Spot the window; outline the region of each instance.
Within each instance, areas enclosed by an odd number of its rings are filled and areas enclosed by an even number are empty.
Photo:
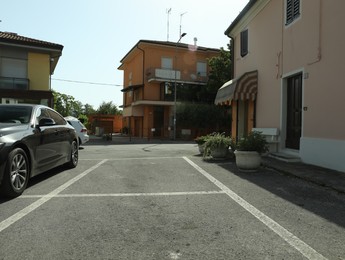
[[[2,58],[0,60],[1,67],[0,65],[0,76],[5,77],[18,78],[22,78],[26,79],[27,77],[27,60],[22,59]]]
[[[170,58],[162,57],[161,62],[162,69],[173,69],[173,63],[172,58]]]
[[[36,113],[36,124],[38,125],[40,120],[44,118],[50,118],[49,114],[47,110],[48,109],[44,109],[43,108],[39,109]]]
[[[286,25],[290,24],[291,23],[300,16],[300,0],[286,0]]]
[[[206,62],[197,62],[197,75],[200,76],[205,77],[207,74],[207,66]]]
[[[248,53],[248,29],[243,31],[242,30],[240,37],[241,37],[240,41],[241,47],[241,57],[243,57],[247,55]]]
[[[52,110],[49,109],[48,112],[50,116],[55,122],[56,125],[65,125],[66,123],[66,122],[62,116],[56,112]]]
[[[162,82],[160,85],[160,92],[161,100],[168,101],[173,101],[174,99],[174,83],[170,82]]]

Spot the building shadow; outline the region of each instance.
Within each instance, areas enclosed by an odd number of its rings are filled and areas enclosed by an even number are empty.
[[[221,161],[207,160],[208,163],[216,164],[221,167],[240,178],[254,184],[259,187],[291,203],[325,219],[344,228],[345,228],[345,201],[345,195],[329,188],[318,185],[299,178],[290,174],[280,172],[273,169],[266,168],[262,166],[257,172],[249,173],[238,170],[234,159],[226,159],[228,160]],[[278,207],[281,205],[271,205]]]

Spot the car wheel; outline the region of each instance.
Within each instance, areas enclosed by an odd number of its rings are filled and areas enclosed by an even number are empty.
[[[78,146],[78,142],[75,140],[74,140],[71,145],[70,158],[69,162],[67,163],[67,167],[70,168],[75,168],[78,164],[78,158],[79,156],[78,151],[79,147]]]
[[[20,148],[16,148],[9,153],[6,163],[1,192],[8,197],[16,197],[22,194],[26,187],[30,176],[30,172],[28,159],[26,154],[24,150]]]

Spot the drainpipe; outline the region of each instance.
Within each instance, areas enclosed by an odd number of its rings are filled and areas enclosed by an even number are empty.
[[[322,15],[323,15],[322,11],[323,7],[322,4],[322,0],[319,0],[319,15],[318,32],[318,53],[315,61],[308,63],[309,66],[314,64],[320,62],[322,57]]]
[[[141,50],[143,54],[142,75],[142,83],[143,87],[142,90],[143,88],[142,98],[145,99],[145,89],[144,87],[145,83],[144,85],[145,79],[145,50],[140,48],[138,43],[136,47],[140,50]],[[144,133],[144,123],[142,120],[142,128],[141,132]],[[148,135],[150,134],[149,132]]]
[[[232,80],[234,77],[234,38],[232,36],[228,35],[228,37],[229,37],[231,41],[229,42],[231,43],[230,46],[230,56],[231,64],[230,69],[231,67],[230,75]]]
[[[233,37],[229,35],[228,36],[230,39],[230,57],[231,63],[230,70],[230,75],[231,79],[234,79],[234,67],[235,47],[234,48],[235,44],[234,45],[235,40],[234,37]],[[236,143],[238,139],[238,123],[239,107],[239,103],[240,102],[236,101],[236,120],[233,120],[232,118],[232,123],[235,122],[236,126]],[[234,102],[233,100],[232,102]]]
[[[142,74],[142,83],[144,86],[145,76],[145,51],[139,47],[139,42],[136,47],[140,50],[142,51],[143,55],[143,67],[142,71],[143,69]],[[143,99],[144,97],[144,87],[143,89]]]

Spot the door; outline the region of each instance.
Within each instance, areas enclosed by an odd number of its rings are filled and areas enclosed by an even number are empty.
[[[154,121],[153,126],[155,129],[154,133],[153,131],[153,136],[156,137],[161,137],[163,132],[162,132],[164,124],[164,107],[160,106],[155,106],[154,109]]]
[[[287,79],[287,109],[286,140],[285,147],[292,149],[299,150],[300,146],[300,142],[302,126],[302,73],[294,76]]]

